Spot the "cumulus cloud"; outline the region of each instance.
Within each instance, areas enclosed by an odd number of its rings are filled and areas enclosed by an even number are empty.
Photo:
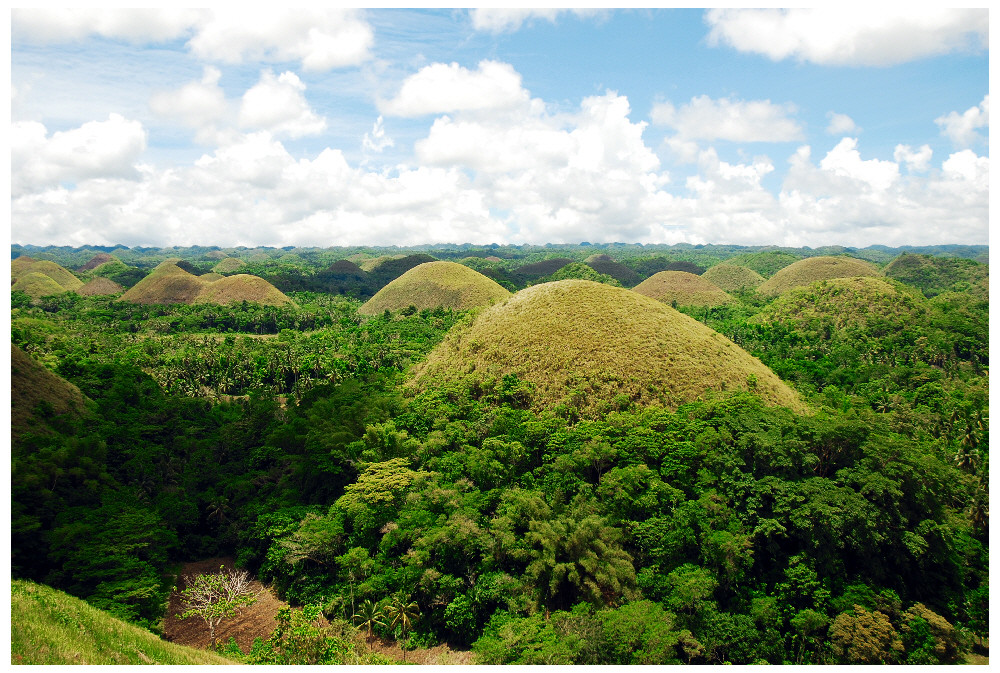
[[[938,118],[934,121],[941,129],[941,134],[950,139],[953,144],[958,147],[968,147],[979,142],[982,138],[976,130],[989,127],[989,96],[987,95],[979,105],[970,108],[961,114],[953,111],[946,115]]]
[[[383,114],[401,117],[414,117],[433,114],[452,113],[462,111],[510,109],[528,104],[530,96],[521,84],[521,77],[510,64],[485,60],[480,63],[474,72],[454,63],[449,64],[435,63],[421,69],[404,81],[398,94],[391,100],[381,103],[380,110]]]
[[[931,148],[926,144],[915,150],[908,145],[901,144],[896,146],[893,157],[896,162],[907,166],[910,171],[924,172],[929,169],[933,153]]]
[[[274,63],[298,61],[306,71],[318,71],[359,65],[370,59],[375,33],[360,13],[354,10],[330,8],[296,8],[253,6],[229,6],[208,10],[164,9],[103,9],[77,8],[54,11],[47,9],[16,9],[11,12],[12,39],[40,43],[77,42],[93,35],[137,44],[165,42],[190,36],[187,46],[197,57],[228,63],[243,63],[251,60]]]
[[[473,27],[477,30],[495,33],[514,32],[518,30],[527,22],[537,19],[542,19],[554,23],[560,15],[571,13],[579,17],[590,17],[602,15],[601,11],[592,9],[534,8],[477,8],[470,11]]]
[[[829,123],[825,131],[831,135],[844,135],[858,133],[860,130],[856,125],[853,119],[845,114],[830,112],[827,115]]]
[[[304,96],[305,85],[293,72],[285,72],[276,77],[272,71],[268,70],[262,72],[260,81],[243,95],[238,120],[240,127],[246,129],[264,129],[274,134],[295,138],[318,134],[326,128],[326,120],[315,113],[310,107]]]
[[[769,100],[757,101],[744,101],[722,98],[715,100],[703,95],[692,98],[688,104],[677,107],[669,102],[656,103],[651,112],[652,123],[673,128],[681,139],[724,140],[739,142],[777,142],[801,140],[804,136],[800,125],[792,118],[797,111],[793,104],[773,104]]]
[[[199,130],[211,128],[217,123],[226,119],[231,114],[223,91],[219,84],[221,73],[216,67],[205,67],[203,76],[200,81],[186,84],[176,90],[155,92],[150,99],[150,109],[159,116]]]
[[[789,58],[824,65],[853,66],[888,66],[955,51],[985,49],[988,43],[989,16],[987,9],[954,9],[888,5],[884,7],[870,6],[863,10],[832,8],[788,9],[711,9],[706,12],[705,19],[710,28],[708,44],[712,46],[727,45],[737,50],[764,55],[775,61]]]
[[[820,164],[821,168],[834,175],[851,179],[875,191],[883,191],[889,188],[899,177],[899,167],[895,162],[883,161],[875,159],[867,160],[862,159],[857,148],[858,142],[855,138],[843,138],[824,158]]]
[[[82,40],[91,35],[137,44],[165,42],[186,36],[207,16],[204,10],[158,8],[65,8],[58,11],[46,8],[23,8],[11,10],[11,32],[13,38],[36,43],[56,43]]]
[[[363,139],[362,145],[365,150],[369,150],[376,153],[380,153],[385,149],[394,145],[393,139],[385,134],[383,117],[380,115],[375,122],[370,133],[366,133]]]
[[[96,178],[125,177],[132,179],[138,178],[136,163],[146,147],[146,133],[140,122],[128,120],[117,114],[111,114],[106,121],[90,121],[75,129],[48,134],[45,126],[36,122],[19,122],[11,125],[11,160],[12,194],[16,195],[45,190],[60,182],[75,182]]]

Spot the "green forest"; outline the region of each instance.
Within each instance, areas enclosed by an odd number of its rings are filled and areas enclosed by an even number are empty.
[[[839,249],[584,245],[572,246],[427,246],[389,249],[51,248],[12,245],[12,284],[17,263],[56,263],[82,283],[105,277],[120,288],[110,295],[12,289],[12,576],[58,589],[158,635],[179,563],[226,555],[300,611],[285,613],[278,631],[246,653],[222,643],[229,656],[246,663],[297,663],[303,640],[325,643],[303,662],[344,664],[350,632],[397,640],[405,651],[447,643],[482,664],[938,664],[969,662],[988,653],[988,341],[988,253],[985,246]],[[480,338],[483,323],[549,283],[585,292],[597,282],[628,308],[639,282],[661,273],[699,276],[722,262],[751,269],[760,281],[777,281],[796,264],[830,258],[870,267],[865,276],[811,278],[779,293],[733,286],[721,304],[657,298],[664,320],[725,339],[758,360],[802,401],[794,408],[767,402],[762,375],[738,371],[739,385],[706,383],[698,394],[667,398],[623,373],[592,375],[549,347],[543,385],[526,346],[508,353],[504,335]],[[512,295],[486,306],[448,305],[449,290],[435,289],[442,301],[365,313],[364,305],[391,283],[417,282],[420,265],[447,261],[471,268]],[[274,306],[252,301],[135,303],[120,296],[168,267],[171,274],[259,276],[291,300]],[[679,351],[665,370],[722,378],[721,364]],[[616,316],[611,349],[627,361],[641,325]],[[441,351],[489,354],[492,369],[459,361],[445,373]],[[542,339],[540,322],[528,320],[525,339]],[[586,339],[589,325],[565,325]]]

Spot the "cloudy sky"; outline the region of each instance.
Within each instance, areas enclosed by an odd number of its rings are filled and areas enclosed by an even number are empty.
[[[11,241],[24,244],[229,245],[315,246],[437,243],[662,242],[857,246],[988,242],[988,10],[857,10],[839,10],[294,10],[13,10],[11,17]]]

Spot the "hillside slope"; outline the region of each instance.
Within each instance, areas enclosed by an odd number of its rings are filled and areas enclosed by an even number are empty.
[[[635,287],[633,291],[652,298],[664,303],[686,306],[719,306],[732,301],[727,293],[710,281],[698,275],[683,271],[662,271],[651,276]]]
[[[509,291],[482,274],[461,264],[447,261],[435,261],[421,264],[407,271],[384,287],[359,309],[359,314],[374,315],[381,313],[385,310],[396,311],[412,306],[420,310],[441,307],[463,310],[478,306],[485,306],[510,296]]]
[[[798,395],[763,364],[718,333],[662,303],[632,291],[584,280],[569,280],[533,286],[478,314],[469,324],[458,324],[414,371],[411,385],[418,390],[430,389],[444,382],[475,381],[494,384],[510,374],[533,385],[532,407],[550,408],[560,404],[575,407],[584,415],[598,414],[612,407],[633,403],[673,408],[714,392],[753,390],[769,403],[804,410]]]
[[[849,257],[836,257],[824,256],[803,259],[781,269],[765,282],[758,287],[758,293],[769,296],[776,296],[794,288],[806,286],[818,281],[839,278],[865,276],[882,276],[881,272],[872,263]]]
[[[81,600],[46,586],[22,580],[11,580],[11,664],[65,665],[69,664],[100,665],[122,664],[129,665],[155,664],[166,665],[183,665],[232,664],[237,663],[216,654],[170,643],[143,629],[121,621]]]

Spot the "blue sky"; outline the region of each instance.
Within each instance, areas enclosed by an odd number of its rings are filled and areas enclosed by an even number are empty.
[[[11,12],[12,240],[17,243],[163,245],[316,245],[602,241],[822,245],[988,243],[988,15],[985,9],[860,13],[851,10],[637,10],[623,11],[313,10],[284,14],[277,10],[56,10]]]

